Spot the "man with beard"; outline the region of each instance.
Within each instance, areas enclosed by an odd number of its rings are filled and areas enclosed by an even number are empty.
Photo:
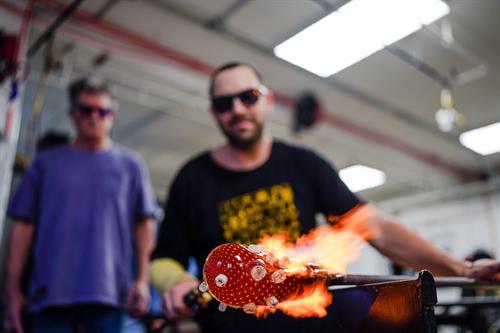
[[[193,158],[180,171],[171,186],[157,248],[154,254],[152,279],[163,294],[165,317],[177,320],[192,314],[182,298],[197,286],[199,281],[182,271],[192,255],[201,269],[206,257],[213,248],[225,242],[254,243],[265,234],[288,234],[291,241],[315,227],[315,214],[322,213],[332,222],[347,213],[358,221],[360,233],[376,235],[369,243],[394,261],[419,269],[430,269],[434,274],[491,277],[500,270],[500,264],[493,262],[483,265],[456,260],[391,219],[382,215],[371,205],[364,202],[349,190],[329,163],[310,150],[289,145],[273,139],[265,129],[265,119],[273,109],[273,94],[263,84],[261,76],[251,65],[239,63],[230,63],[220,67],[212,74],[210,82],[211,112],[219,127],[227,139],[227,143]],[[277,313],[260,320],[239,310],[228,309],[221,314],[213,303],[197,316],[204,332],[305,332],[321,330],[321,321],[313,319],[296,319]]]

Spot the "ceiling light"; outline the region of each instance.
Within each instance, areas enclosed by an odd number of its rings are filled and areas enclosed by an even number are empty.
[[[442,109],[437,110],[435,114],[435,119],[437,123],[440,130],[444,132],[448,132],[452,131],[455,122],[458,117],[458,112],[453,108],[448,109],[440,108]]]
[[[449,13],[449,6],[440,0],[382,0],[378,1],[370,0],[351,0],[346,5],[300,32],[274,48],[275,55],[291,63],[301,67],[322,77],[327,77],[357,62],[383,48],[409,35],[417,30]]]
[[[488,155],[500,152],[500,121],[483,127],[478,128],[462,133],[459,137],[461,144],[470,149],[482,155]]]
[[[358,192],[367,189],[379,186],[385,183],[386,177],[383,171],[362,165],[357,164],[343,169],[339,171],[339,175],[342,180],[349,188],[353,192]]]

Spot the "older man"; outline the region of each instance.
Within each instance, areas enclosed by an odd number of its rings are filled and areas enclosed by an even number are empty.
[[[156,210],[155,202],[146,168],[140,158],[113,143],[110,138],[110,133],[116,114],[112,96],[108,86],[98,81],[83,79],[72,84],[69,89],[70,113],[77,135],[71,144],[48,150],[38,155],[29,169],[11,202],[8,213],[14,220],[10,238],[7,283],[7,328],[19,333],[25,332],[20,315],[26,301],[20,287],[21,275],[31,252],[33,256],[27,302],[28,308],[32,315],[32,332],[121,332],[126,307],[133,315],[139,315],[147,311],[149,303],[148,276],[149,255],[154,245],[152,218]]]

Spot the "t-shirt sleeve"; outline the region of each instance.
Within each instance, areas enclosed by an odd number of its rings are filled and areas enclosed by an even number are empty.
[[[189,210],[188,191],[187,181],[181,172],[172,183],[164,209],[164,218],[160,226],[157,246],[153,254],[153,259],[169,257],[176,260],[182,264],[186,269],[188,263],[189,256],[192,255],[190,251],[189,226]]]
[[[41,189],[42,167],[41,162],[37,157],[28,169],[10,202],[7,212],[7,215],[13,218],[26,220],[30,222],[34,222],[38,213]]]
[[[350,190],[341,179],[336,169],[324,159],[313,152],[314,156],[314,163],[313,176],[316,189],[318,210],[326,216],[330,220],[335,217],[343,215],[357,206],[365,202],[355,194],[350,191]]]
[[[143,161],[139,160],[137,164],[138,165],[136,191],[137,189],[136,198],[136,209],[135,214],[136,221],[139,221],[145,218],[153,218],[157,215],[158,209],[155,197],[152,188],[148,171],[147,167]]]

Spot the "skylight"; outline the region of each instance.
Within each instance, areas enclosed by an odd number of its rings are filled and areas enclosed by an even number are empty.
[[[478,128],[462,133],[459,137],[461,144],[470,149],[482,155],[488,155],[500,152],[500,121],[483,127]]]
[[[274,48],[274,52],[276,56],[316,74],[323,77],[328,77],[357,62],[383,48],[407,36],[420,29],[423,25],[427,25],[449,13],[449,6],[440,0],[352,0],[336,11],[298,33]]]
[[[379,186],[385,183],[386,177],[383,171],[362,165],[357,164],[340,170],[339,175],[342,180],[349,188],[353,192],[358,192],[367,189]]]

